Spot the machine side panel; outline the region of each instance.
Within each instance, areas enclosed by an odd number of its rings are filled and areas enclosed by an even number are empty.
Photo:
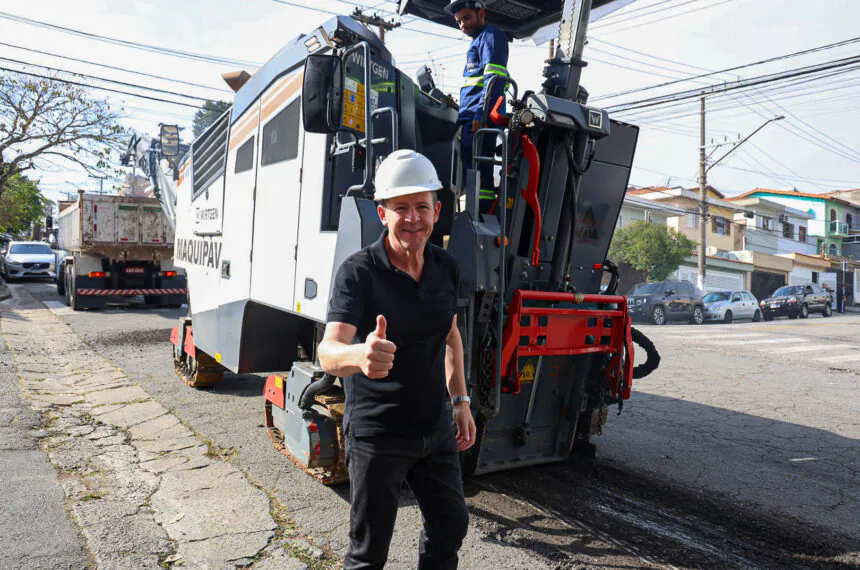
[[[323,135],[306,133],[304,137],[305,150],[302,168],[303,190],[301,201],[301,215],[298,221],[298,246],[295,273],[295,290],[293,310],[319,322],[325,322],[332,276],[335,265],[335,253],[338,236],[338,232],[322,231],[320,221],[324,215],[324,198],[323,190],[326,179],[326,165],[331,163],[326,157],[328,153],[327,137]]]
[[[275,83],[263,94],[260,121],[258,155],[255,160],[258,170],[254,204],[253,251],[251,290],[251,298],[256,301],[287,310],[295,310],[293,304],[298,237],[299,219],[306,214],[300,207],[302,184],[303,133],[301,118],[301,89],[303,73],[299,70],[283,77]],[[320,155],[316,160],[323,160],[325,155]]]
[[[252,136],[256,137],[259,126],[260,105],[259,101],[249,107],[250,118],[246,122],[251,126],[241,129],[231,130],[229,148],[226,164],[226,175],[224,197],[223,239],[220,254],[220,282],[218,298],[218,304],[223,305],[248,299],[250,291],[253,223],[254,211],[255,169],[237,172],[235,167],[238,152],[244,142]],[[246,118],[242,117],[237,124],[241,124]]]

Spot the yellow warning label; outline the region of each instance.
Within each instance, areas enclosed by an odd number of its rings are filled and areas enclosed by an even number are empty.
[[[296,311],[297,313],[301,313],[301,303],[297,303],[296,308],[297,306]]]
[[[535,369],[532,363],[531,359],[529,359],[522,368],[519,373],[519,381],[522,383],[527,383],[534,382],[535,378]]]
[[[283,389],[283,378],[279,376],[275,376],[275,384],[276,388],[281,389]]]
[[[344,85],[344,92],[343,113],[342,126],[364,133],[365,116],[365,86],[357,81],[346,77]]]
[[[222,361],[222,355],[218,352],[215,353],[215,358],[218,363],[221,363]]]

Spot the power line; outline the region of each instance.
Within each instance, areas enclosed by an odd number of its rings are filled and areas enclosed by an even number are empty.
[[[595,98],[595,100],[600,100],[618,97],[619,96],[642,92],[681,83],[695,79],[705,78],[720,74],[730,73],[738,70],[765,64],[835,48],[860,42],[860,37],[853,38],[804,50],[770,58],[754,62],[694,76],[686,79],[682,79],[649,86],[605,95]]]
[[[148,87],[126,82],[94,76],[86,74],[68,71],[43,65],[2,57],[0,57],[0,60],[21,65],[39,67],[50,71],[71,74],[84,78],[138,89],[176,96],[188,99],[205,101],[207,98],[194,96],[178,92],[151,87]]]
[[[232,94],[232,91],[205,85],[148,73],[96,62],[48,52],[7,43],[0,41],[0,45],[10,47],[16,49],[63,59],[80,63],[128,73],[172,82],[202,88],[208,89],[224,93],[228,93]]]
[[[0,12],[0,18],[77,36],[85,38],[142,50],[206,63],[258,68],[262,65],[259,63],[233,59],[192,52],[140,43],[100,35],[64,27],[19,16],[5,12]]]
[[[656,23],[661,23],[682,16],[708,9],[734,1],[735,0],[722,0],[722,1],[706,6],[671,15],[666,17],[618,29],[610,30],[603,35],[613,34],[638,28]]]
[[[204,109],[204,107],[181,102],[158,98],[130,92],[98,86],[89,85],[84,83],[76,82],[54,77],[1,67],[0,71],[4,71],[44,79],[51,81],[57,81],[66,84],[71,85],[108,92],[126,95],[159,102],[172,104],[197,109]]]

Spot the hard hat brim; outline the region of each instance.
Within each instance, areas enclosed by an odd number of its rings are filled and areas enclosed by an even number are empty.
[[[442,185],[430,184],[423,185],[416,185],[400,187],[394,189],[377,191],[374,197],[375,201],[380,201],[412,194],[427,192],[434,192],[442,189]]]

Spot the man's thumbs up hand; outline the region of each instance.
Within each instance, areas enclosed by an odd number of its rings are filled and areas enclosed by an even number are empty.
[[[364,344],[365,348],[365,352],[361,364],[361,370],[368,378],[375,379],[381,379],[387,377],[389,372],[393,368],[394,356],[397,347],[391,342],[386,339],[387,321],[383,315],[378,315],[376,329],[368,335]]]

